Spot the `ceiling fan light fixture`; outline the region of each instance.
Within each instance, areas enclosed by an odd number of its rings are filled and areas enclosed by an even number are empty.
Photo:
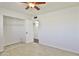
[[[28,5],[26,7],[25,9],[34,8],[37,10],[40,10],[40,7],[37,5],[46,4],[46,2],[22,2]]]
[[[29,3],[30,8],[31,7],[34,7],[36,5],[32,3]]]

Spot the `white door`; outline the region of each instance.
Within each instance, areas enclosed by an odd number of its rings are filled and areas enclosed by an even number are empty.
[[[26,43],[33,42],[34,35],[33,28],[33,21],[31,20],[27,20],[25,21],[26,33]]]

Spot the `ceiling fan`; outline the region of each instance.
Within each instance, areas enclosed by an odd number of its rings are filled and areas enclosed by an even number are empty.
[[[40,10],[40,7],[39,9],[38,5],[45,4],[47,3],[45,2],[21,2],[27,4],[27,7],[24,9],[35,8],[36,10]]]

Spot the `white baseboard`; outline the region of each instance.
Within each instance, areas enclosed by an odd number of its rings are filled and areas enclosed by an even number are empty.
[[[65,48],[52,45],[50,45],[43,43],[39,43],[50,47],[52,47],[63,50],[74,53],[79,54],[79,51],[75,51],[70,49]]]

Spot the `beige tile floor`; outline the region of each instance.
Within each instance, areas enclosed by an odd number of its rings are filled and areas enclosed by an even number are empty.
[[[6,47],[6,49],[2,54],[1,52],[1,56],[79,56],[79,54],[77,54],[70,52],[62,50],[56,48],[50,47],[44,45],[33,43],[23,44],[25,43],[21,43],[12,45]]]

